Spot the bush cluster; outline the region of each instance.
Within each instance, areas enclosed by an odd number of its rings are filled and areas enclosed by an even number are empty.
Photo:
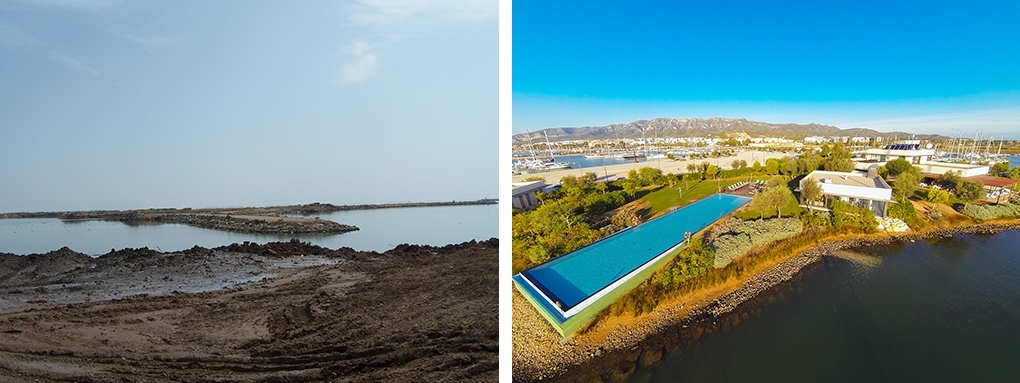
[[[984,205],[966,204],[960,209],[960,213],[972,218],[980,220],[989,220],[1007,217],[1016,217],[1020,216],[1020,205],[1012,203],[1002,203],[997,205]]]
[[[910,227],[915,229],[919,226],[921,222],[917,216],[916,211],[912,203],[908,202],[901,203],[893,203],[889,205],[888,212],[889,217],[900,219]]]
[[[800,219],[794,218],[780,218],[782,219],[758,220],[746,221],[737,226],[731,233],[720,236],[714,240],[711,246],[715,253],[714,267],[719,268],[725,267],[735,258],[745,253],[753,247],[792,237],[800,233],[803,229],[803,225]]]

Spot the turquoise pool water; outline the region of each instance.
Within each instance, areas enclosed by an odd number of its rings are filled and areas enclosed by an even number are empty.
[[[722,194],[716,194],[635,227],[626,229],[590,245],[541,265],[521,272],[523,276],[554,302],[562,302],[561,309],[565,311],[598,292],[683,241],[685,232],[696,232],[750,201],[747,197]]]

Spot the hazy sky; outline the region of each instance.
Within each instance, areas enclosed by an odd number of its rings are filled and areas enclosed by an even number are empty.
[[[806,1],[591,2],[587,1],[514,1],[513,10],[513,133],[562,126],[601,125],[661,117],[731,117],[778,123],[823,123],[845,128],[864,127],[884,131],[896,130],[973,136],[978,128],[985,134],[1020,139],[1020,9],[1020,1],[919,2],[861,1],[842,2]]]
[[[464,200],[497,196],[498,101],[497,96],[497,1],[460,0],[391,0],[272,2],[232,1],[0,0],[0,212],[15,211],[278,205],[319,201],[337,204]]]

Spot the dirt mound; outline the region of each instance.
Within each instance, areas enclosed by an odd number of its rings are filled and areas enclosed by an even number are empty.
[[[112,300],[37,303],[0,316],[0,379],[51,381],[263,382],[274,381],[497,381],[498,360],[498,239],[440,247],[403,245],[382,254],[344,249],[332,250],[295,241],[266,244],[237,244],[211,249],[197,247],[177,253],[162,253],[143,248],[114,251],[94,259],[63,248],[50,258],[79,262],[74,268],[49,274],[65,285],[87,285],[102,277],[102,286],[141,286],[158,275],[190,286],[222,277],[205,275],[208,266],[215,274],[222,260],[224,267],[257,271],[251,281],[197,293],[137,294]],[[22,271],[43,263],[41,256],[0,256],[0,272]],[[313,256],[322,260],[345,259],[331,263],[306,266],[299,263]],[[22,295],[42,295],[0,280],[0,290],[18,288]],[[260,270],[274,270],[275,277],[263,277]],[[272,269],[273,263],[295,267]]]

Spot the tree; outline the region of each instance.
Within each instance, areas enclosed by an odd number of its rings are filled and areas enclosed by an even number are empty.
[[[919,168],[911,166],[907,170],[902,170],[896,178],[892,186],[894,198],[901,202],[906,202],[920,183],[922,177]]]
[[[632,198],[636,198],[636,193],[637,187],[636,182],[629,179],[624,179],[626,180],[622,180],[622,186],[625,193],[629,194]]]
[[[791,175],[797,168],[795,160],[789,156],[783,156],[779,161],[778,166],[779,172],[786,175]]]
[[[739,168],[744,169],[745,167],[746,169],[748,165],[746,160],[742,159],[740,160],[739,161]]]
[[[773,176],[768,179],[765,184],[766,188],[769,188],[782,186],[785,184],[785,180],[783,177],[779,176]]]
[[[1010,162],[1001,162],[993,165],[990,170],[990,174],[1001,177],[1007,177],[1010,172]]]
[[[913,166],[910,162],[902,158],[898,158],[891,161],[888,161],[885,166],[890,176],[897,176],[902,173],[911,169]]]
[[[823,165],[824,170],[828,171],[845,172],[850,172],[854,170],[854,162],[848,158],[843,159],[838,159],[826,161]]]
[[[697,169],[697,165],[696,165],[692,162],[687,164],[686,168],[688,171],[688,173],[694,173]]]
[[[948,204],[950,198],[949,193],[944,190],[936,189],[933,188],[928,190],[926,201],[936,204]]]
[[[763,219],[765,212],[775,209],[777,213],[777,217],[781,218],[781,208],[788,204],[793,197],[789,189],[783,186],[777,186],[773,187],[769,187],[756,194],[751,201],[752,209],[761,212],[761,219]]]
[[[676,161],[676,157],[671,153],[667,153],[667,158],[672,161]]]
[[[753,168],[755,173],[761,172],[762,166],[760,162],[756,160],[753,164],[752,168]]]
[[[985,197],[985,193],[984,184],[978,181],[963,179],[958,185],[956,191],[957,197],[966,202],[970,202],[982,199]]]
[[[717,166],[713,165],[709,165],[705,172],[706,175],[710,178],[714,178],[715,175],[719,172],[719,168]]]
[[[947,171],[935,182],[945,189],[955,191],[963,179],[958,172],[952,171]]]
[[[767,158],[765,165],[767,174],[769,174],[773,175],[778,174],[779,168],[779,161],[773,158],[769,158],[768,160]]]
[[[823,195],[823,190],[821,185],[815,178],[805,178],[801,186],[801,196],[803,201],[809,206],[813,206],[813,203],[820,200]],[[813,214],[814,210],[809,208],[809,211]]]
[[[733,160],[731,164],[731,168],[734,169],[739,169],[740,167],[740,160]]]
[[[661,169],[649,167],[641,167],[637,172],[639,186],[646,186],[656,184],[662,176],[662,172]]]
[[[1008,174],[1008,177],[1012,179],[1020,179],[1020,166],[1016,167],[1011,168]]]

